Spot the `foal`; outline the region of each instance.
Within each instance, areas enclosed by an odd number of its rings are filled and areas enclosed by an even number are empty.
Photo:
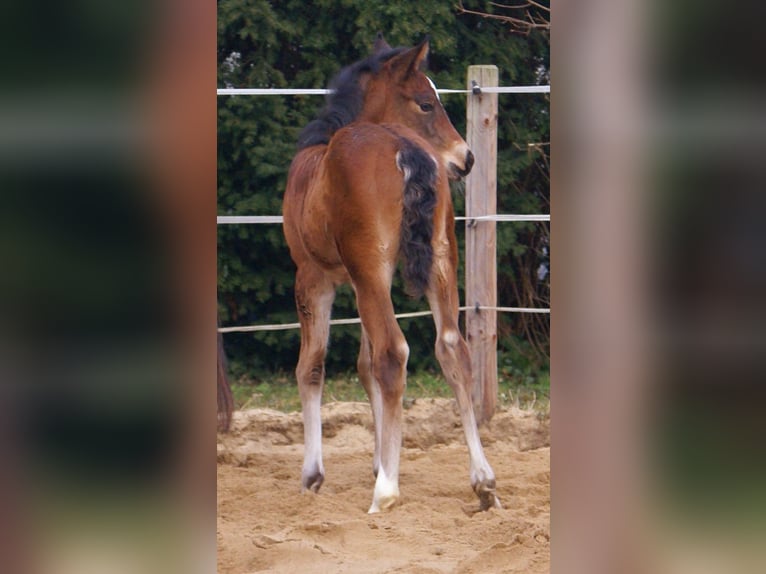
[[[412,294],[426,296],[433,313],[437,334],[435,352],[446,378],[456,396],[470,456],[470,481],[483,510],[501,505],[495,494],[495,477],[481,446],[471,399],[472,378],[469,351],[458,327],[457,248],[448,179],[464,177],[473,166],[473,154],[449,121],[432,82],[422,72],[429,49],[428,39],[412,49],[391,49],[379,35],[373,55],[340,71],[325,109],[299,136],[299,151],[291,164],[284,201],[284,233],[297,269],[295,291],[297,309],[301,326],[301,347],[296,373],[301,397],[305,444],[302,489],[317,492],[324,480],[320,410],[331,309],[337,286],[349,282],[353,287],[362,324],[361,345],[358,362],[359,376],[371,402],[375,431],[374,472],[376,479],[370,514],[393,506],[399,498],[398,476],[402,433],[402,401],[409,348],[396,320],[390,294],[392,279],[399,260],[403,262],[402,272]]]

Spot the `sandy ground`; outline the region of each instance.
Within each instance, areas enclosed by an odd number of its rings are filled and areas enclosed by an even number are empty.
[[[386,513],[366,515],[373,491],[372,458],[373,439],[370,409],[366,403],[333,403],[323,406],[325,481],[319,494],[300,494],[300,473],[302,458],[302,426],[299,414],[256,409],[235,413],[232,433],[218,436],[218,572],[227,574],[257,572],[288,573],[462,573],[549,572],[550,524],[549,420],[535,413],[513,409],[496,414],[489,427],[481,430],[486,454],[495,471],[503,509],[474,513],[477,503],[468,479],[468,457],[454,401],[446,399],[419,399],[405,410],[404,444],[400,474],[401,503]]]

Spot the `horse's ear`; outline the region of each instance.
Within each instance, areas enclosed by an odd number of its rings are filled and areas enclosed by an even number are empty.
[[[375,41],[373,45],[373,54],[377,55],[385,51],[391,50],[391,46],[387,43],[383,36],[382,32],[378,31]]]
[[[430,40],[427,35],[421,43],[398,56],[392,60],[392,68],[401,74],[400,78],[405,79],[413,73],[417,71],[423,71],[427,66],[427,59],[430,48]]]
[[[412,69],[423,71],[427,68],[428,62],[428,57],[430,50],[430,36],[426,35],[419,45],[414,48],[418,50],[415,60],[413,62]]]

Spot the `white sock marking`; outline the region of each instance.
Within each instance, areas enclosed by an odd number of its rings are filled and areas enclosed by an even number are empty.
[[[380,467],[376,481],[372,504],[368,512],[370,514],[379,512],[392,506],[399,499],[399,493],[398,482],[388,478],[382,466]]]

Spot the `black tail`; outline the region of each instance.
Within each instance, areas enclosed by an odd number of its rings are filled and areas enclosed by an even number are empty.
[[[404,258],[403,275],[411,296],[419,296],[423,294],[429,283],[433,258],[432,240],[434,211],[436,203],[436,190],[437,166],[434,159],[425,151],[406,138],[400,138],[403,144],[397,156],[397,166],[404,174],[404,191],[400,249]]]

